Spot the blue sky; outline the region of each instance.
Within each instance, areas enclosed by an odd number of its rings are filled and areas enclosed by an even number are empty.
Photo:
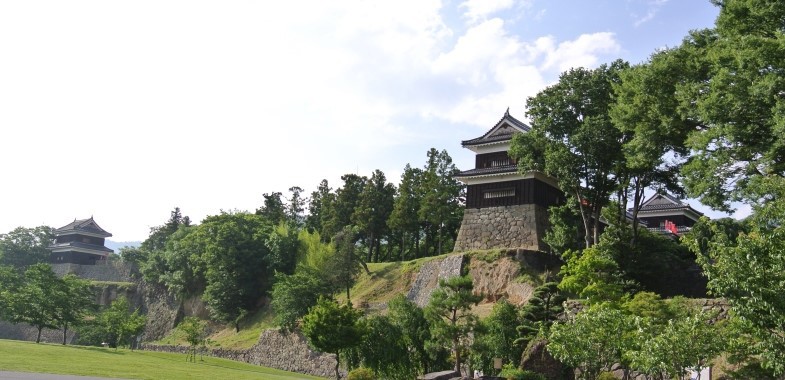
[[[57,227],[91,215],[118,240],[144,240],[151,226],[162,224],[176,205],[195,220],[224,210],[252,210],[259,206],[264,192],[282,191],[296,184],[310,193],[324,177],[336,188],[343,173],[369,174],[379,168],[396,184],[405,165],[423,166],[428,148],[446,149],[461,169],[473,166],[473,154],[460,148],[460,141],[481,135],[499,119],[508,106],[514,116],[525,120],[525,99],[557,80],[559,73],[571,67],[593,67],[620,58],[638,64],[657,49],[678,45],[689,30],[712,26],[718,11],[708,0],[630,1],[458,0],[367,1],[355,0],[267,2],[262,1],[34,1],[0,3],[0,116],[0,162],[6,179],[0,189],[0,233],[18,226],[50,225]]]

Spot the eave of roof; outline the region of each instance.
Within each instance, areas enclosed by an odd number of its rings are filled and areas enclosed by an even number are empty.
[[[111,253],[115,252],[113,250],[104,246],[84,243],[80,242],[66,242],[68,243],[63,243],[53,244],[46,248],[52,250],[61,250],[65,248],[83,249],[99,251]]]
[[[457,177],[467,177],[487,175],[498,174],[502,174],[513,173],[517,171],[517,165],[504,165],[506,166],[501,166],[489,168],[477,168],[463,171],[455,175]]]
[[[102,228],[94,221],[93,217],[89,217],[91,218],[79,220],[75,220],[65,226],[58,228],[53,232],[57,235],[63,235],[73,233],[77,233],[82,232],[91,234],[97,236],[106,237],[110,237],[113,235]],[[94,225],[96,227],[91,227]]]
[[[522,130],[527,132],[531,129],[529,126],[515,118],[509,114],[509,107],[502,118],[490,129],[486,133],[479,137],[462,141],[462,146],[470,146],[486,144],[490,143],[507,141],[511,140],[514,133],[504,134],[490,137],[486,137],[505,121]]]

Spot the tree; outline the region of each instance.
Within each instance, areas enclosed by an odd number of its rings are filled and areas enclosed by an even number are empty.
[[[622,369],[629,371],[629,360],[623,355],[635,345],[635,327],[634,319],[621,311],[606,304],[601,304],[589,308],[581,312],[570,321],[563,323],[554,323],[548,336],[548,351],[557,359],[567,365],[579,370],[580,378],[590,380],[596,379],[601,371],[611,371],[615,364],[620,363]]]
[[[352,308],[350,304],[340,305],[336,302],[322,297],[317,303],[303,318],[302,331],[312,347],[320,351],[335,354],[336,358],[335,373],[337,379],[341,379],[339,370],[341,353],[359,344],[364,334],[363,327],[357,323],[362,313]]]
[[[518,162],[519,170],[524,171],[536,170],[556,178],[560,187],[579,211],[583,222],[585,245],[586,249],[599,241],[601,211],[608,204],[610,197],[618,187],[619,182],[617,170],[622,159],[622,134],[611,122],[609,110],[614,101],[613,84],[619,81],[619,73],[629,65],[619,59],[610,65],[603,65],[593,70],[581,68],[569,70],[561,75],[558,83],[527,99],[527,114],[531,120],[532,129],[529,133],[516,134],[511,142],[510,156]]]
[[[322,179],[316,191],[312,192],[308,205],[308,214],[305,221],[306,228],[311,232],[324,233],[324,226],[334,213],[333,206],[334,206],[335,196],[326,179]]]
[[[269,253],[265,258],[268,273],[266,277],[271,278],[278,272],[286,274],[290,274],[294,272],[297,258],[297,254],[299,247],[298,233],[296,228],[292,225],[282,223],[275,227],[268,237],[266,243]]]
[[[368,179],[362,175],[362,177],[355,174],[346,174],[341,177],[344,183],[343,187],[337,189],[333,200],[329,205],[328,210],[325,214],[326,218],[323,222],[322,227],[322,237],[332,237],[340,231],[346,226],[352,225],[352,216],[359,203],[361,194]]]
[[[504,363],[517,363],[521,358],[523,347],[514,343],[518,335],[516,328],[520,323],[517,308],[504,299],[494,305],[490,315],[480,323],[481,328],[475,330],[471,361],[474,363],[473,368],[481,369],[485,373],[493,373],[493,358],[501,358]]]
[[[128,301],[125,297],[119,297],[113,301],[109,307],[99,314],[98,319],[101,327],[110,346],[118,347],[123,345],[127,345],[133,348],[132,339],[141,333],[144,329],[146,321],[146,317],[140,314],[138,309],[131,312],[131,307]]]
[[[283,196],[281,192],[275,192],[271,193],[264,193],[263,196],[264,199],[262,207],[256,210],[256,215],[260,215],[267,219],[271,224],[276,225],[286,220],[287,220],[287,207],[284,203],[282,197]]]
[[[407,164],[402,175],[400,184],[398,188],[397,194],[394,199],[393,209],[387,222],[393,238],[397,237],[400,241],[400,253],[399,260],[403,260],[411,251],[415,259],[419,250],[420,232],[420,225],[418,221],[418,212],[421,201],[420,183],[422,175],[422,169],[414,168]]]
[[[62,345],[66,344],[68,330],[69,326],[73,326],[81,324],[84,320],[86,316],[96,308],[95,296],[88,280],[81,279],[72,274],[68,274],[58,281],[55,291],[49,296],[53,298],[55,309],[54,318],[55,324],[63,330],[63,336]]]
[[[282,273],[276,274],[276,280],[271,292],[271,305],[275,313],[275,323],[285,331],[293,331],[297,325],[299,319],[307,313],[309,309],[315,305],[320,297],[327,296],[331,294],[329,285],[325,283],[318,272],[312,270],[302,269],[291,275],[286,275]]]
[[[60,286],[60,280],[48,264],[39,263],[31,266],[25,271],[23,282],[18,291],[10,296],[10,316],[9,320],[13,323],[26,323],[35,327],[38,331],[36,343],[40,343],[41,333],[44,328],[57,329],[57,307],[54,296]]]
[[[417,377],[416,364],[409,361],[409,348],[406,344],[404,334],[399,325],[395,324],[388,316],[373,316],[364,318],[360,322],[364,326],[365,334],[360,344],[351,350],[352,356],[356,357],[363,366],[369,368],[385,379],[411,379]]]
[[[371,274],[363,258],[356,252],[355,233],[354,228],[350,226],[346,226],[333,238],[333,243],[335,247],[335,253],[333,257],[327,264],[325,268],[330,282],[338,289],[346,289],[347,300],[350,300],[350,289],[354,284],[361,270],[364,269],[367,274]]]
[[[381,241],[387,234],[388,230],[387,223],[393,208],[393,200],[395,192],[395,186],[387,182],[384,173],[378,169],[373,172],[371,177],[365,184],[360,194],[358,203],[351,217],[352,224],[359,228],[365,239],[368,250],[366,258],[366,262],[379,261],[379,253],[381,245]]]
[[[286,211],[286,219],[296,228],[302,228],[305,222],[305,218],[303,214],[305,209],[306,200],[302,196],[303,189],[297,186],[295,186],[288,188],[291,195]]]
[[[205,337],[205,323],[198,318],[193,316],[189,316],[184,318],[177,326],[177,330],[181,332],[185,337],[186,340],[189,344],[189,354],[186,358],[192,362],[195,362],[196,352],[196,347],[204,343]]]
[[[265,217],[246,213],[223,213],[219,215],[207,217],[199,227],[199,244],[204,247],[203,258],[206,269],[206,285],[203,297],[209,307],[212,318],[232,324],[239,332],[239,322],[249,311],[255,307],[259,299],[269,288],[271,280],[266,264],[266,258],[269,254],[267,239],[273,229]]]
[[[0,234],[0,265],[9,265],[17,268],[22,269],[37,263],[45,262],[48,260],[50,253],[47,248],[53,241],[54,237],[53,228],[46,226],[38,226],[40,227],[30,228],[19,227],[5,234]]]
[[[391,321],[399,327],[403,333],[402,338],[407,347],[411,348],[409,352],[409,359],[417,368],[419,374],[428,373],[430,368],[431,358],[426,348],[431,339],[431,335],[429,323],[422,309],[401,294],[399,294],[390,301],[388,305],[388,315]]]
[[[22,280],[13,267],[9,266],[0,266],[0,319],[5,320],[10,320],[13,315],[13,296],[18,290],[21,285]]]
[[[557,319],[558,315],[564,311],[563,303],[567,298],[558,290],[558,284],[554,282],[548,282],[534,289],[531,296],[525,305],[521,308],[520,315],[520,323],[516,329],[519,337],[513,342],[522,349],[526,347],[532,339],[536,337],[542,329],[547,333],[548,329]]]
[[[432,147],[427,154],[428,160],[422,175],[420,185],[421,203],[418,212],[418,219],[425,225],[426,239],[426,250],[432,250],[435,255],[441,254],[452,249],[463,215],[464,186],[454,178],[459,171],[446,150],[438,151]]]
[[[482,296],[473,294],[473,286],[472,279],[468,276],[458,276],[443,280],[439,280],[439,288],[432,293],[431,299],[425,311],[431,326],[431,331],[433,338],[445,346],[451,347],[454,360],[454,368],[456,372],[460,372],[463,359],[469,347],[469,336],[477,323],[477,317],[470,313],[470,308],[482,300]]]
[[[581,252],[572,252],[568,257],[567,263],[562,269],[562,280],[558,286],[562,289],[574,293],[592,303],[619,300],[624,293],[624,276],[610,251],[600,245],[585,249]]]
[[[183,217],[179,207],[175,207],[175,209],[170,213],[170,217],[164,225],[154,227],[150,228],[150,234],[146,240],[141,243],[140,249],[148,253],[151,252],[165,249],[166,241],[169,237],[177,231],[181,225],[190,226],[190,218],[186,217]]]

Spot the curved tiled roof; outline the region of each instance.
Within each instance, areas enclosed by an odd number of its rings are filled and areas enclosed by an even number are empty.
[[[463,171],[457,174],[456,177],[465,177],[481,175],[485,175],[505,173],[512,173],[517,171],[517,165],[513,164],[514,165],[507,165],[488,168],[479,168]]]
[[[92,217],[88,219],[76,220],[64,226],[59,228],[54,231],[56,235],[59,235],[68,233],[81,232],[90,233],[98,235],[105,237],[111,237],[112,234],[98,226]]]
[[[113,250],[104,246],[79,242],[66,242],[64,243],[60,243],[54,244],[49,246],[48,249],[71,248],[78,248],[94,250],[111,253],[115,252]]]
[[[501,119],[489,130],[482,136],[472,139],[462,141],[462,146],[469,146],[504,141],[510,140],[515,132],[497,134],[492,136],[488,136],[503,123],[506,122],[519,129],[527,132],[531,129],[529,126],[515,118],[509,114],[509,108],[507,110]]]

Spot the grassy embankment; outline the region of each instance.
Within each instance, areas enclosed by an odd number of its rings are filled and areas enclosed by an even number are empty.
[[[207,380],[222,379],[269,379],[273,380],[318,379],[317,377],[277,370],[228,360],[205,357],[203,362],[198,357],[195,363],[186,362],[184,354],[174,354],[106,348],[77,346],[66,346],[51,344],[37,344],[30,342],[0,340],[0,370],[26,372],[34,372],[132,379],[203,379]]]

